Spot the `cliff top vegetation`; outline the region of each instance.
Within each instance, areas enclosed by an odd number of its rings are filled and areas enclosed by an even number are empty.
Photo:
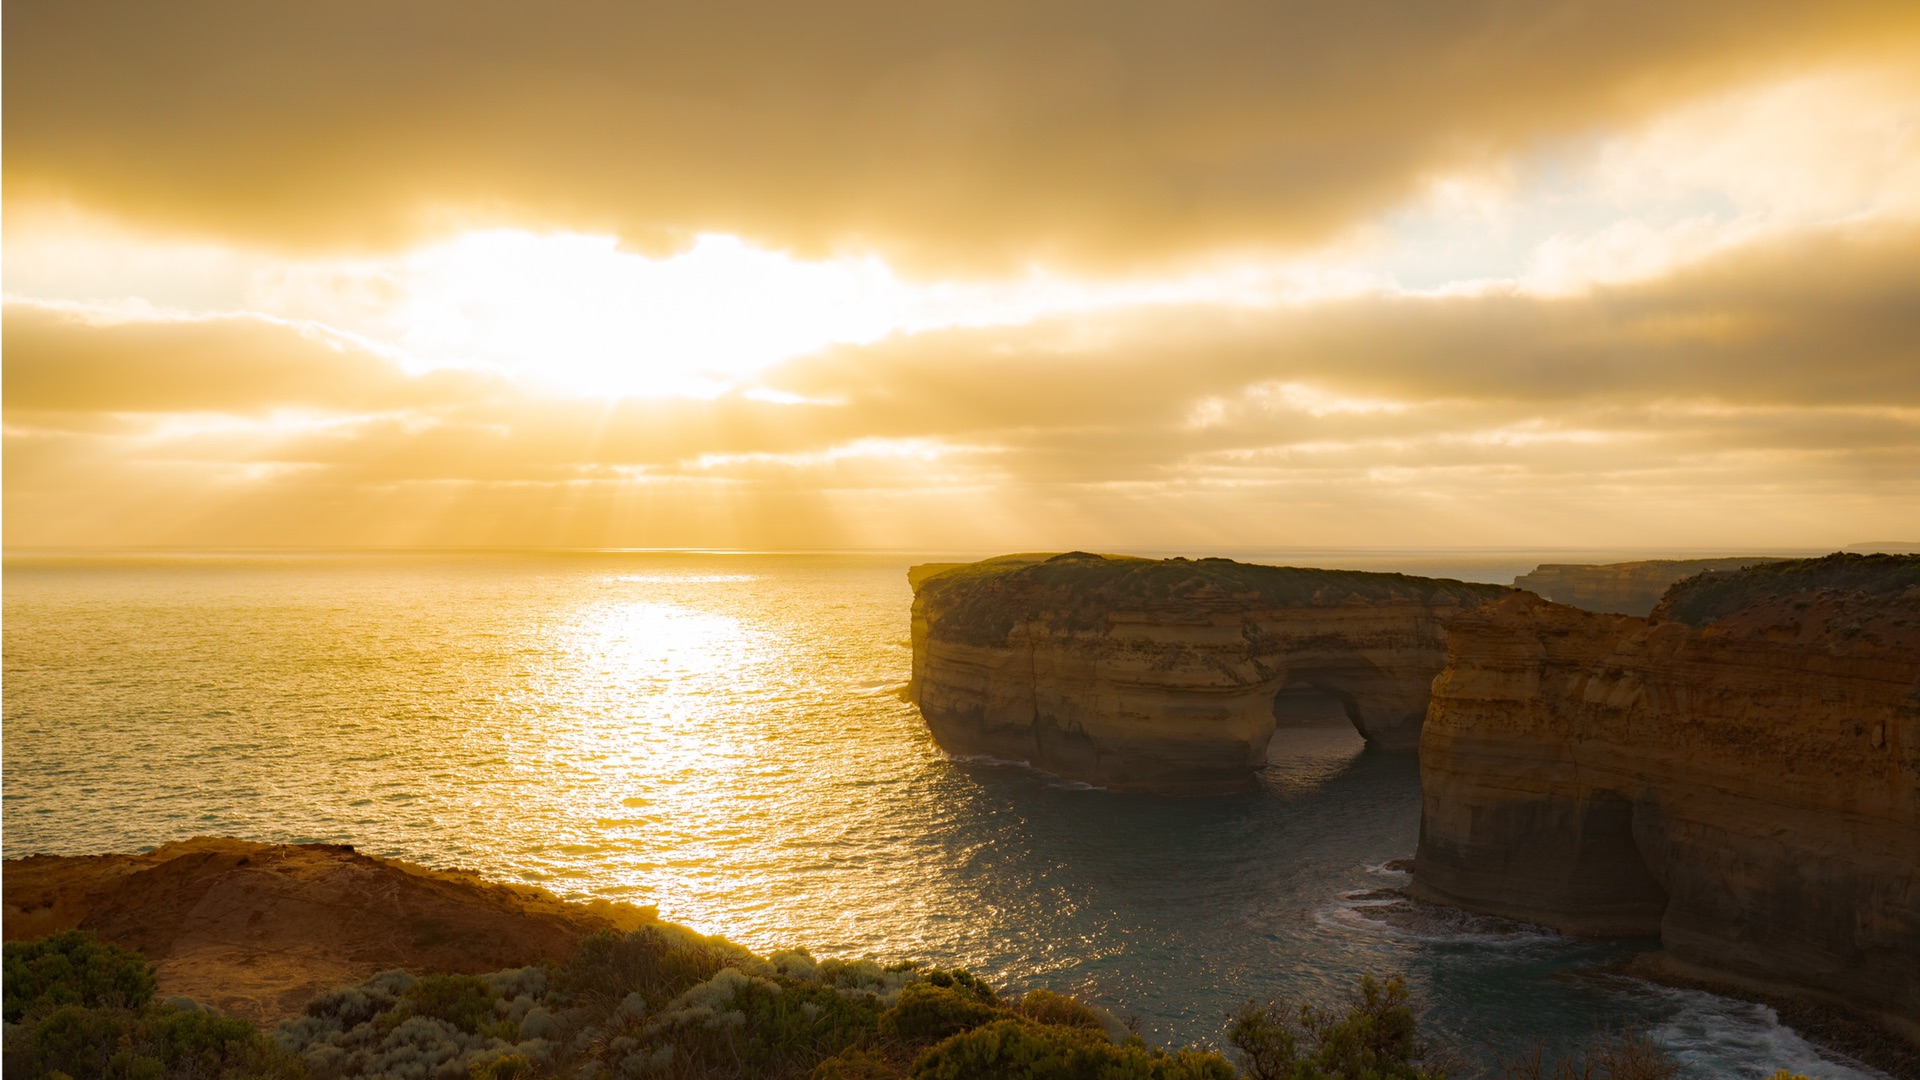
[[[572,961],[475,975],[384,972],[361,984],[321,994],[270,1032],[180,997],[157,1001],[153,971],[141,955],[72,930],[6,946],[6,1073],[80,1080],[341,1080],[369,1076],[403,1080],[494,1080],[539,1076],[702,1078],[1051,1080],[1444,1080],[1427,1067],[1403,982],[1365,978],[1346,1007],[1331,1011],[1250,1004],[1234,1016],[1229,1036],[1247,1071],[1212,1049],[1154,1049],[1109,1016],[1073,998],[1038,989],[1010,999],[967,971],[814,959],[802,950],[760,956],[730,942],[660,922],[623,935],[603,930],[586,938]]]
[[[1110,614],[1121,611],[1202,613],[1408,602],[1433,606],[1473,606],[1508,594],[1511,587],[1389,573],[1247,564],[1223,558],[1157,560],[1074,551],[1035,561],[1029,556],[964,564],[919,578],[917,593],[932,632],[944,639],[974,645],[1001,645],[1018,622],[1041,618],[1057,629],[1089,631],[1104,627]]]
[[[1920,586],[1920,555],[1858,554],[1839,552],[1822,557],[1763,563],[1732,572],[1704,572],[1670,586],[1653,617],[1698,626],[1707,625],[1764,600],[1820,591],[1856,593],[1871,597],[1892,596]]]

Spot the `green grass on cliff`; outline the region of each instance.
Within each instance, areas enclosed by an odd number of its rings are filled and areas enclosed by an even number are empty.
[[[1871,596],[1895,594],[1920,586],[1920,555],[1861,554],[1837,553],[1822,557],[1764,563],[1733,572],[1706,572],[1684,580],[1668,588],[1654,616],[1695,626],[1706,625],[1762,600],[1822,590],[1862,593]]]
[[[1473,605],[1508,594],[1510,587],[1388,573],[1256,565],[1220,558],[1160,560],[1070,552],[1038,562],[983,561],[949,569],[922,579],[918,590],[932,633],[944,640],[980,646],[1002,645],[1015,623],[1038,618],[1061,630],[1100,630],[1111,612],[1251,610],[1394,602]]]

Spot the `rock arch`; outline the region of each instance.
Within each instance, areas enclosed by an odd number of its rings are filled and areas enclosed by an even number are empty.
[[[1025,556],[914,573],[914,676],[909,692],[939,744],[950,752],[1020,760],[1065,777],[1119,789],[1185,792],[1229,790],[1251,786],[1275,729],[1275,697],[1289,684],[1308,684],[1338,699],[1357,730],[1375,747],[1416,749],[1430,685],[1444,662],[1446,621],[1510,590],[1500,587],[1388,574],[1256,566],[1223,560],[1142,560],[1072,553],[1047,559]]]

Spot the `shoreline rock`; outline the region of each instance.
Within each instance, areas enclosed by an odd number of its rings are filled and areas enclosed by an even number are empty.
[[[1679,961],[1664,951],[1636,953],[1599,969],[1602,973],[1620,975],[1671,988],[1700,991],[1771,1007],[1783,1023],[1811,1042],[1899,1078],[1920,1078],[1920,1030],[1887,1023],[1884,1018],[1864,1017],[1856,1004],[1832,996],[1811,994],[1802,989],[1748,979],[1736,978]]]

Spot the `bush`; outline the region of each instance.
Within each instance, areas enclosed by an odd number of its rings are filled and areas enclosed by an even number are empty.
[[[7,1032],[5,1069],[8,1075],[48,1076],[58,1072],[79,1080],[198,1080],[202,1078],[299,1077],[299,1064],[260,1035],[251,1022],[197,1010],[151,1005],[142,1010],[64,1005]]]
[[[1650,1039],[1635,1031],[1629,1030],[1620,1034],[1603,1036],[1575,1057],[1562,1058],[1549,1064],[1543,1047],[1536,1047],[1529,1057],[1507,1062],[1503,1070],[1503,1080],[1669,1080],[1679,1071],[1674,1062]],[[1783,1070],[1771,1080],[1793,1080]]]
[[[481,978],[465,975],[434,974],[422,977],[407,988],[401,998],[411,1006],[411,1013],[441,1019],[467,1033],[475,1033],[493,1017],[493,1004],[497,996],[490,984]]]
[[[517,1054],[506,1054],[492,1059],[474,1063],[469,1070],[470,1080],[511,1080],[530,1072],[532,1067],[530,1061],[524,1056]]]
[[[1004,1014],[1000,1008],[985,1001],[969,986],[940,985],[930,982],[912,984],[902,990],[896,1004],[879,1016],[879,1030],[884,1036],[909,1043],[936,1042],[993,1020]]]
[[[1396,976],[1383,982],[1363,975],[1358,992],[1344,1011],[1325,1011],[1309,1005],[1293,1011],[1272,1003],[1263,1006],[1251,1001],[1230,1016],[1229,1040],[1239,1051],[1248,1073],[1257,1080],[1440,1080],[1445,1074],[1421,1069],[1418,1064],[1425,1051],[1417,1042],[1415,1021],[1403,979]]]
[[[1035,989],[1027,993],[1020,1001],[1018,1011],[1024,1016],[1038,1023],[1050,1025],[1088,1029],[1105,1033],[1106,1026],[1100,1014],[1076,999],[1043,989]]]
[[[90,933],[71,929],[31,941],[6,943],[4,953],[4,1020],[12,1023],[68,1005],[95,1008],[141,1009],[151,1002],[157,987],[152,968],[138,953],[96,940]]]
[[[888,1060],[863,1049],[850,1047],[831,1057],[822,1060],[809,1075],[809,1080],[895,1080],[902,1075]]]
[[[915,1062],[911,1075],[918,1080],[1235,1080],[1236,1072],[1228,1061],[1214,1053],[1185,1050],[1169,1055],[1134,1042],[1116,1047],[1102,1035],[1076,1028],[1040,1025],[1023,1019],[1005,1019],[949,1038],[928,1050]]]
[[[935,968],[925,972],[924,979],[927,983],[948,989],[986,1005],[997,1008],[1002,1004],[998,994],[989,984],[964,969],[948,971]]]
[[[578,1000],[612,1011],[630,993],[638,993],[648,1002],[668,1002],[726,968],[757,969],[770,966],[744,948],[717,937],[706,937],[670,924],[652,924],[623,935],[606,930],[583,939],[571,964],[556,975],[557,990]]]

